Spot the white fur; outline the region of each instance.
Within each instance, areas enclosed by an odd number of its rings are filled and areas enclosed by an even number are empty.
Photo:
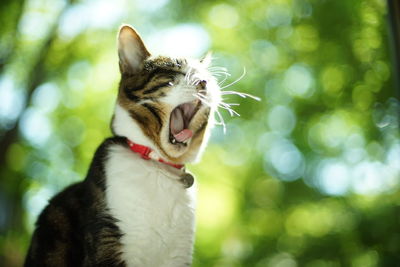
[[[186,189],[178,179],[182,172],[170,166],[152,160],[148,161],[141,159],[139,155],[120,145],[114,145],[110,148],[106,164],[106,200],[112,216],[118,220],[117,225],[123,234],[121,241],[123,246],[122,253],[122,258],[128,266],[171,267],[190,266],[192,262],[192,254],[194,238],[195,215],[194,198],[194,187]],[[124,136],[136,143],[150,147],[160,157],[160,151],[149,138],[145,136],[137,123],[132,119],[127,111],[117,103],[113,125],[113,129],[116,135]],[[167,96],[161,99],[171,110],[180,104],[195,100],[196,87],[188,82],[185,78],[181,76]],[[212,114],[219,99],[219,88],[214,78],[209,77],[208,90],[208,96],[212,105],[211,110]],[[163,127],[160,136],[165,149],[171,157],[175,146],[168,143],[169,127]],[[209,135],[209,128],[204,135],[202,146],[195,151],[194,158],[187,159],[188,162],[194,160],[196,155],[201,154]],[[199,110],[193,118],[190,127],[195,124],[199,126],[199,121],[203,115]],[[213,126],[214,122],[210,117],[208,128]],[[186,150],[174,152],[184,154]]]
[[[181,171],[161,163],[153,161],[145,161],[127,148],[115,144],[109,151],[109,155],[106,165],[106,182],[107,186],[106,199],[111,215],[118,220],[117,224],[123,234],[121,241],[123,248],[122,258],[130,266],[172,266],[177,267],[190,265],[192,261],[192,251],[194,239],[194,228],[195,222],[193,188],[185,189],[182,183],[178,181]]]

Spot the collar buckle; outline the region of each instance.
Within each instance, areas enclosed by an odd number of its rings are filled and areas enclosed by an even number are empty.
[[[146,160],[150,160],[152,158],[149,156],[152,151],[149,147],[143,147],[143,152],[140,153],[142,158]]]

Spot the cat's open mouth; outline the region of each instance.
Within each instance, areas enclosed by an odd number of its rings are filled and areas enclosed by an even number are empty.
[[[194,101],[185,103],[178,106],[171,112],[170,120],[170,124],[169,141],[173,144],[185,144],[193,135],[193,131],[189,129],[190,123],[196,113],[199,109],[201,105],[201,101],[196,100]]]

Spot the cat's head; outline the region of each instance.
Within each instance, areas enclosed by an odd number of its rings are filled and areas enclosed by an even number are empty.
[[[169,161],[181,164],[193,161],[197,158],[209,136],[209,131],[214,122],[213,114],[220,99],[220,89],[215,79],[207,69],[210,59],[199,60],[180,58],[173,58],[161,56],[154,57],[149,53],[137,32],[131,26],[125,25],[120,28],[118,39],[118,49],[121,78],[115,112],[112,124],[112,129],[115,135],[125,136],[133,142],[148,146],[154,150],[162,157]]]

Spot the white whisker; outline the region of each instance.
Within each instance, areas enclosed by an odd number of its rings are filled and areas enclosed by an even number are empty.
[[[221,91],[221,94],[224,95],[237,95],[243,98],[244,98],[248,97],[253,99],[257,101],[260,101],[261,99],[260,97],[254,96],[250,94],[241,92],[233,91]]]
[[[222,125],[223,127],[223,131],[225,135],[226,131],[226,126],[223,118],[221,114],[217,108],[215,111],[219,119],[219,121],[216,120],[216,125]],[[212,107],[212,105],[206,98],[206,96],[197,93],[192,95],[194,96],[198,99],[203,103],[210,107]]]
[[[227,80],[228,76],[225,76],[223,80],[218,83],[219,86],[222,86],[225,81]]]
[[[228,84],[223,86],[223,85],[231,75],[225,67],[214,66],[207,69],[212,76],[219,82],[217,82],[220,89],[220,93],[221,97],[218,103],[208,94],[208,88],[198,90],[194,90],[200,80],[205,79],[193,69],[189,68],[185,76],[186,85],[182,87],[182,93],[186,95],[191,95],[200,101],[206,106],[211,108],[215,108],[215,113],[214,113],[216,125],[222,125],[224,134],[226,133],[226,124],[224,118],[223,119],[221,108],[227,111],[231,117],[240,116],[238,112],[233,109],[233,107],[241,105],[238,103],[233,103],[225,102],[224,96],[237,95],[243,98],[251,98],[260,102],[261,98],[254,96],[250,94],[231,90],[223,91],[225,89],[234,85],[240,81],[246,74],[246,70],[247,69],[243,68],[243,72],[240,77],[236,79],[232,82]]]
[[[194,96],[195,96],[201,100],[201,101],[205,101],[208,105],[209,106],[211,107],[212,105],[209,101],[209,100],[205,95],[199,94],[194,94]]]
[[[230,113],[231,117],[235,116],[233,115],[240,116],[240,114],[234,110],[233,110],[229,104],[222,102],[218,104],[218,106],[226,110]]]
[[[227,68],[223,67],[215,66],[211,66],[213,67],[209,67],[208,69],[210,72],[215,71],[221,71],[228,72]]]
[[[226,134],[226,126],[223,118],[221,114],[218,110],[219,109],[216,109],[216,113],[220,120],[219,123],[217,120],[216,123],[218,125],[222,125],[223,127],[223,133]]]
[[[222,74],[230,76],[231,75],[227,72],[221,71],[213,71],[209,73],[214,74]]]
[[[237,83],[238,82],[246,75],[246,70],[247,69],[243,68],[243,72],[241,76],[237,79],[231,83],[221,88],[221,90],[222,90]]]

